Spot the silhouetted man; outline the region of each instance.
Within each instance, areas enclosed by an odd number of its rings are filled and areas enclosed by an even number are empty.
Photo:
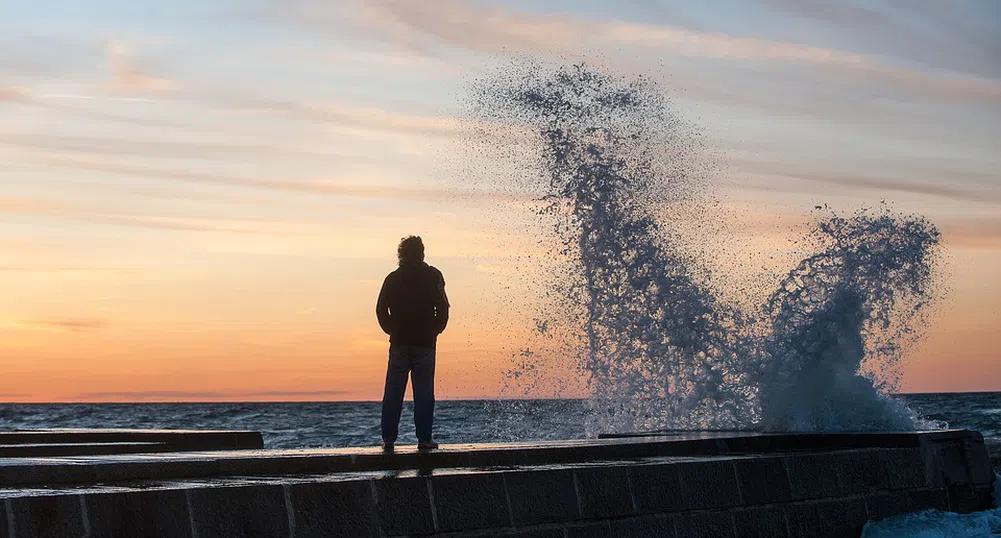
[[[390,347],[381,421],[383,449],[392,450],[397,438],[400,417],[409,374],[413,382],[414,418],[419,449],[433,449],[438,447],[432,436],[434,404],[434,381],[437,336],[445,329],[448,319],[449,304],[445,293],[443,276],[440,271],[424,262],[424,246],[420,237],[408,236],[401,241],[398,247],[399,267],[385,278],[377,303],[377,317],[382,330],[390,336]]]

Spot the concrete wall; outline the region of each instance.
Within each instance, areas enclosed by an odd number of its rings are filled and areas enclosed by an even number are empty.
[[[424,535],[457,537],[504,536],[530,538],[639,537],[855,537],[867,520],[927,508],[969,512],[990,507],[994,475],[983,443],[969,437],[923,441],[911,448],[879,448],[700,458],[650,458],[628,461],[563,464],[509,469],[443,469],[423,476],[413,471],[351,476],[343,473],[293,479],[231,479],[224,483],[201,482],[134,485],[107,492],[93,487],[51,495],[27,489],[4,500],[0,516],[0,537],[214,537],[368,537]]]

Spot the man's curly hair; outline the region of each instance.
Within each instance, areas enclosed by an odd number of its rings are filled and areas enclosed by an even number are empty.
[[[397,250],[399,265],[402,266],[406,264],[416,264],[424,261],[424,246],[422,240],[419,236],[415,236],[411,235],[403,238],[400,242]]]

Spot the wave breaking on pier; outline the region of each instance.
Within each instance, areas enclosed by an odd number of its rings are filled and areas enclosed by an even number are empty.
[[[517,353],[516,366],[509,372],[510,390],[530,392],[524,378],[576,372],[586,379],[588,433],[669,429],[754,429],[795,431],[906,430],[930,426],[893,396],[905,350],[918,338],[920,325],[934,299],[933,272],[940,235],[934,224],[919,216],[897,214],[882,206],[845,216],[833,212],[815,221],[803,248],[810,252],[778,282],[763,304],[749,306],[722,299],[714,286],[727,275],[714,274],[697,254],[714,246],[693,244],[685,223],[729,217],[718,206],[693,204],[710,189],[717,169],[711,144],[697,127],[683,119],[660,86],[648,79],[618,77],[580,65],[555,68],[519,65],[473,86],[471,109],[478,122],[511,128],[491,133],[496,152],[530,151],[528,172],[505,176],[503,188],[535,195],[538,219],[548,229],[548,277],[533,339]]]

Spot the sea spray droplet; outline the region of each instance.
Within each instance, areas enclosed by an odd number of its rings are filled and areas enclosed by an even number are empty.
[[[548,69],[529,63],[475,85],[473,102],[476,119],[530,130],[539,159],[531,164],[541,175],[518,174],[503,188],[536,194],[540,202],[539,217],[550,223],[554,239],[552,256],[561,262],[551,274],[550,290],[535,323],[546,329],[519,356],[509,381],[515,386],[534,388],[549,371],[556,377],[577,371],[586,377],[590,403],[586,424],[589,432],[664,429],[760,428],[779,430],[838,430],[909,429],[920,425],[915,414],[883,393],[896,385],[892,376],[912,327],[930,300],[929,279],[939,232],[924,219],[863,211],[851,217],[832,216],[817,222],[813,237],[818,253],[804,260],[784,278],[764,306],[749,310],[720,300],[707,283],[710,276],[684,248],[685,234],[678,220],[661,218],[665,206],[681,207],[711,186],[715,167],[706,157],[712,155],[699,131],[680,119],[660,89],[648,79],[620,79],[579,65]],[[501,154],[526,144],[501,137],[493,138]],[[697,219],[726,218],[726,214],[700,214]],[[519,385],[523,373],[530,373],[531,383]],[[875,366],[885,366],[889,379]]]

